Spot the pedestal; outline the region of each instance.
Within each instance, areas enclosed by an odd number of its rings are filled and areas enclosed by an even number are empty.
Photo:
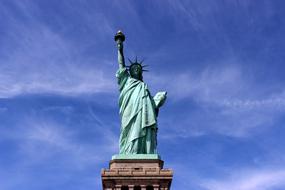
[[[103,190],[169,190],[170,188],[173,175],[173,171],[170,169],[163,169],[163,161],[159,159],[112,159],[109,164],[109,169],[102,169],[101,175],[102,179]]]

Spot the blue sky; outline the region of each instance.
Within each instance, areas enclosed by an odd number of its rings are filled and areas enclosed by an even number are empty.
[[[0,190],[56,190],[60,189],[81,190],[101,188],[100,174],[101,168],[106,168],[112,155],[118,153],[118,142],[120,126],[118,111],[118,89],[115,76],[117,68],[117,52],[113,37],[119,28],[126,34],[125,51],[126,57],[144,59],[150,71],[144,74],[144,79],[153,94],[160,90],[168,90],[168,99],[159,116],[158,150],[167,167],[174,169],[173,189],[218,190],[278,190],[285,189],[285,87],[284,83],[285,37],[285,2],[281,0],[266,1],[262,0],[240,1],[236,0],[196,1],[173,0],[141,1],[49,0],[0,0],[0,182]]]

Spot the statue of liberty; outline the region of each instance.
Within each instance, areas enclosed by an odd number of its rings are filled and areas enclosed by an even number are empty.
[[[118,49],[118,58],[119,68],[116,74],[118,80],[119,90],[120,91],[119,102],[121,121],[121,126],[120,141],[119,145],[120,149],[120,155],[125,154],[125,155],[132,154],[157,154],[157,117],[159,108],[164,104],[166,97],[166,92],[158,92],[153,98],[151,95],[147,85],[143,81],[143,77],[144,67],[141,62],[137,62],[137,58],[134,62],[130,61],[130,65],[126,67],[123,51],[123,44],[125,37],[121,31],[118,31],[115,37]]]

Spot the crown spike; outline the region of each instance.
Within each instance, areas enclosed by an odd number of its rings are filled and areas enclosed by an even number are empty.
[[[142,64],[143,63],[145,59],[143,58],[141,62],[140,60],[140,64]]]
[[[134,63],[128,58],[129,62],[132,64]]]
[[[148,65],[144,65],[141,63],[143,63],[145,59],[143,59],[143,60],[138,62],[138,59],[136,55],[134,62],[128,58],[128,60],[130,63],[130,65],[125,67],[129,70],[127,71],[130,71],[130,69],[133,65],[137,65],[140,66],[143,72],[147,72],[150,70],[145,70],[144,67],[148,67]]]

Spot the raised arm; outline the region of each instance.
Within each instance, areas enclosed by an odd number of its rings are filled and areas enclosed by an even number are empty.
[[[119,30],[115,36],[115,40],[117,44],[118,52],[118,58],[119,68],[121,69],[125,67],[125,63],[123,51],[123,42],[125,39],[125,38],[124,34],[120,31]]]

